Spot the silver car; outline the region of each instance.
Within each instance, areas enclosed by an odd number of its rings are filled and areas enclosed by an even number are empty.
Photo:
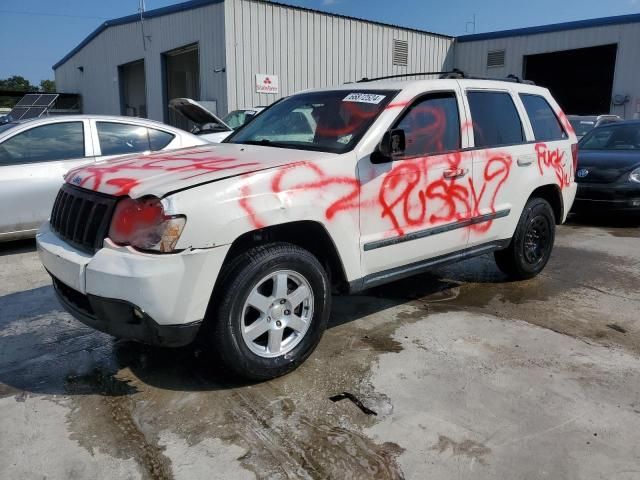
[[[75,115],[38,118],[31,120],[0,124],[0,242],[34,236],[38,227],[48,219],[55,197],[63,181],[63,176],[68,170],[81,165],[127,154],[172,149],[207,144],[205,140],[182,130],[157,122],[144,119],[114,116]]]

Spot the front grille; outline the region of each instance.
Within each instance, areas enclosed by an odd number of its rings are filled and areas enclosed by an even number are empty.
[[[50,219],[51,228],[62,238],[73,246],[81,250],[92,253],[102,247],[103,241],[107,236],[112,215],[117,199],[114,197],[82,189],[65,183],[56,197]]]

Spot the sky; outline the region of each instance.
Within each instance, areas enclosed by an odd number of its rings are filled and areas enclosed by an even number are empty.
[[[520,2],[512,0],[318,0],[281,0],[281,2],[340,14],[389,23],[456,36],[471,32],[474,27],[470,23],[476,15],[475,33],[477,33],[640,12],[640,0],[539,0]],[[104,21],[138,12],[139,0],[31,0],[27,1],[0,0],[0,79],[13,75],[22,75],[37,85],[43,79],[53,79],[54,75],[51,67]],[[176,0],[146,0],[146,9],[149,10],[181,2]]]

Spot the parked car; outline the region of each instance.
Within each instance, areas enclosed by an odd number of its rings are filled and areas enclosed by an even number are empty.
[[[626,121],[595,128],[579,142],[579,155],[577,175],[578,189],[574,208],[575,212],[619,211],[624,212],[640,212],[640,121]]]
[[[379,81],[304,92],[275,103],[222,144],[159,155],[138,156],[70,171],[55,203],[50,222],[42,226],[37,237],[40,256],[65,307],[82,322],[117,336],[165,346],[179,346],[198,338],[211,348],[230,371],[250,379],[266,379],[287,373],[302,363],[317,346],[329,318],[332,291],[352,293],[425,271],[437,265],[493,252],[499,267],[515,280],[533,277],[544,268],[552,251],[556,224],[563,223],[574,199],[576,139],[570,124],[546,88],[506,81],[442,79],[410,82]]]
[[[231,112],[221,119],[197,101],[186,98],[179,98],[169,101],[169,107],[176,111],[196,125],[191,132],[212,143],[220,143],[228,137],[235,131],[253,119],[253,118],[266,107],[247,108],[235,110]]]
[[[617,115],[612,115],[607,114],[603,115],[592,115],[588,116],[572,115],[568,115],[569,120],[575,132],[578,139],[579,140],[590,131],[594,128],[612,123],[623,121],[623,119]]]
[[[63,181],[64,174],[72,168],[121,155],[193,146],[208,143],[182,130],[149,120],[114,116],[70,115],[46,117],[25,121],[11,122],[0,125],[0,242],[34,236],[39,226],[48,219],[54,199]]]

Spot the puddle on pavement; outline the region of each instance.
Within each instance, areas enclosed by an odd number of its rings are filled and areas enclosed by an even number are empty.
[[[403,345],[392,337],[400,325],[424,320],[427,336],[429,313],[466,310],[492,313],[504,318],[524,320],[568,335],[639,346],[624,322],[614,324],[630,332],[623,335],[600,318],[601,312],[581,311],[575,319],[582,292],[577,284],[557,279],[565,268],[581,268],[581,262],[591,262],[602,271],[620,270],[618,259],[559,246],[555,253],[547,275],[524,282],[508,282],[489,257],[483,257],[364,292],[360,296],[336,298],[329,329],[318,349],[300,369],[285,377],[260,384],[244,384],[231,380],[215,368],[215,361],[192,349],[164,350],[92,336],[86,348],[92,352],[85,362],[94,367],[80,373],[52,374],[53,369],[35,366],[0,380],[10,380],[0,395],[18,395],[22,391],[41,393],[62,393],[72,399],[68,422],[72,438],[91,451],[95,449],[119,458],[136,458],[145,478],[171,478],[170,465],[158,440],[162,431],[170,431],[194,446],[211,437],[241,447],[245,452],[238,460],[243,467],[267,478],[309,477],[318,478],[361,478],[403,478],[397,459],[403,450],[394,443],[377,443],[361,433],[393,412],[393,407],[383,392],[375,392],[369,381],[370,369],[381,353],[399,353]],[[483,446],[445,439],[433,448],[472,456],[481,462],[485,453]],[[348,391],[378,416],[368,415],[353,401],[331,402],[330,397]],[[621,278],[622,290],[637,286],[638,277]],[[73,361],[76,351],[63,358],[54,358],[52,365]],[[57,383],[63,379],[62,392]]]
[[[209,358],[196,355],[193,349],[170,351],[146,347],[127,342],[119,342],[113,347],[117,371],[97,370],[87,375],[69,378],[66,391],[72,398],[74,407],[67,417],[72,438],[89,450],[95,449],[119,458],[135,458],[146,478],[170,478],[170,469],[158,443],[159,434],[167,429],[194,445],[208,438],[216,438],[244,449],[246,453],[238,459],[242,467],[268,478],[289,478],[293,471],[296,477],[327,478],[343,478],[346,471],[353,478],[403,478],[395,458],[403,451],[396,444],[378,444],[361,433],[362,429],[372,425],[377,417],[366,415],[352,402],[333,402],[328,398],[338,392],[351,391],[370,408],[384,415],[392,411],[385,397],[375,394],[366,384],[369,368],[378,352],[364,337],[378,336],[382,329],[386,337],[394,330],[391,326],[365,333],[347,324],[339,334],[328,331],[326,336],[335,338],[322,343],[319,349],[300,369],[286,377],[259,384],[244,384],[231,381],[224,374],[206,364]],[[345,345],[351,345],[352,349],[344,350]]]

